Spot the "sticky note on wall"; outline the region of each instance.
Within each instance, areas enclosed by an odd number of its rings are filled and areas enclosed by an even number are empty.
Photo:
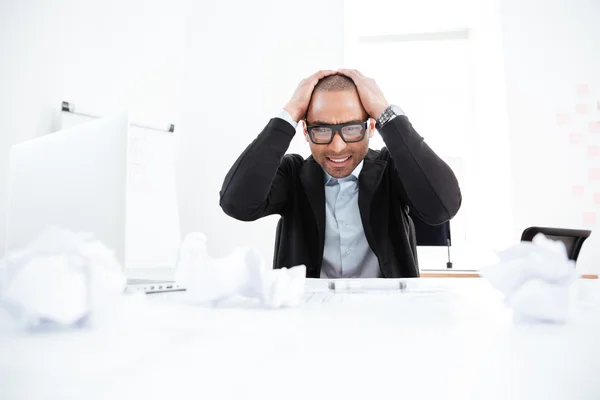
[[[592,181],[599,181],[600,179],[600,168],[590,168],[588,171],[588,179]]]
[[[572,188],[572,193],[573,197],[579,198],[584,196],[585,189],[583,185],[573,185]]]
[[[575,112],[578,114],[588,114],[589,110],[589,106],[586,104],[577,104],[575,107]]]
[[[596,212],[584,212],[583,215],[583,224],[587,226],[596,225],[597,220],[597,216]]]
[[[562,126],[566,125],[569,123],[570,119],[569,115],[565,113],[560,113],[556,114],[556,121],[557,125]]]
[[[570,143],[575,145],[583,143],[584,137],[583,133],[579,132],[573,132],[569,134],[569,137]]]
[[[576,93],[578,97],[585,97],[589,96],[590,92],[590,89],[589,84],[577,84],[576,87]]]

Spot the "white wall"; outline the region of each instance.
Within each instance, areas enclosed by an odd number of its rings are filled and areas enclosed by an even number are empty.
[[[25,0],[0,1],[0,52],[3,61],[0,65],[0,191],[0,226],[4,227],[7,156],[11,144],[58,129],[60,101],[67,100],[103,116],[127,106],[135,118],[146,121],[176,122],[179,160],[177,166],[182,232],[201,231],[208,235],[211,253],[222,254],[241,244],[257,246],[268,259],[272,253],[275,219],[248,224],[235,221],[224,215],[218,206],[218,192],[228,168],[274,114],[283,106],[301,79],[321,68],[341,66],[343,49],[343,1],[338,0],[321,3],[315,0],[298,2],[256,1],[252,2],[111,0],[94,2]],[[291,151],[308,154],[308,146],[298,138],[293,141]],[[4,249],[4,229],[0,229],[0,257]],[[325,18],[326,24],[316,24]]]
[[[51,131],[55,122],[51,105],[60,86],[60,81],[51,79],[56,73],[56,66],[47,61],[52,60],[53,50],[49,45],[54,38],[48,27],[48,22],[42,10],[31,12],[29,2],[3,1],[0,5],[0,74],[0,258],[4,253],[6,187],[9,146],[14,143]],[[27,22],[27,29],[22,25]]]
[[[12,144],[54,131],[60,127],[60,103],[64,100],[74,103],[77,109],[103,115],[128,107],[134,119],[154,124],[156,118],[163,122],[176,122],[183,57],[183,2],[178,0],[171,1],[113,0],[94,2],[81,2],[74,0],[58,0],[50,2],[38,0],[10,0],[0,2],[0,52],[2,59],[0,66],[0,176],[0,257],[4,251],[5,229],[6,175],[9,149]]]
[[[183,232],[198,230],[206,233],[209,239],[209,251],[215,255],[222,255],[239,245],[249,245],[258,247],[270,264],[274,241],[276,216],[252,223],[239,222],[225,216],[218,205],[220,188],[227,171],[246,146],[255,138],[267,123],[286,103],[301,79],[320,69],[341,67],[343,54],[343,0],[322,2],[317,0],[297,2],[259,0],[250,2],[236,2],[235,8],[228,2],[199,2],[193,6],[186,21],[186,52],[182,123],[185,134],[181,138],[178,169]],[[309,154],[308,146],[298,134],[289,151]]]
[[[536,0],[504,0],[501,6],[511,146],[515,218],[515,224],[519,231],[531,225],[596,228],[597,224],[585,223],[583,212],[597,213],[600,221],[600,201],[593,198],[600,191],[600,180],[588,180],[588,168],[600,166],[600,157],[588,157],[588,145],[600,145],[600,135],[589,133],[588,121],[600,121],[600,111],[597,103],[600,99],[600,23],[600,2],[596,0],[552,0],[543,2]],[[577,84],[589,84],[590,95],[577,95]],[[557,125],[557,113],[567,113],[570,121],[563,126]],[[591,106],[588,114],[577,114],[575,108],[579,103]],[[581,133],[581,144],[570,144],[570,133]],[[581,185],[584,192],[574,193],[573,185]]]

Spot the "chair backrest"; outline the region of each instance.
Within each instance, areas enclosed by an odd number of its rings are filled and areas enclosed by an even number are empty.
[[[521,241],[527,241],[531,242],[538,233],[542,233],[548,238],[553,240],[562,241],[566,246],[569,259],[576,261],[584,241],[589,237],[591,231],[587,230],[581,230],[545,227],[529,227],[523,231]]]
[[[282,230],[283,218],[280,218],[277,224],[276,230],[275,243],[273,257],[273,268],[277,268],[278,253],[280,246],[281,236]]]
[[[448,221],[439,225],[429,225],[422,221],[416,217],[412,217],[415,229],[416,237],[416,244],[419,246],[451,246],[451,237],[450,222]]]

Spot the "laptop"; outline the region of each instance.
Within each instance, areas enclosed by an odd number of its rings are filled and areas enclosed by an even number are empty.
[[[132,194],[128,187],[132,178],[128,173],[129,120],[126,114],[93,120],[15,145],[10,151],[8,203],[6,225],[6,254],[26,245],[46,228],[56,227],[75,232],[89,232],[114,252],[128,279],[127,291],[151,293],[184,290],[174,279],[178,248],[174,245],[149,260],[147,255],[167,239],[165,235],[144,237],[149,243],[140,244],[138,238],[146,226],[151,226],[154,214],[174,210],[158,210],[130,203],[133,198],[140,203],[141,198]],[[133,221],[129,214],[136,210],[142,210],[148,214],[146,218],[141,218],[139,213]],[[179,231],[176,238],[169,235],[169,243],[179,243]],[[132,253],[132,247],[137,250],[137,254]]]

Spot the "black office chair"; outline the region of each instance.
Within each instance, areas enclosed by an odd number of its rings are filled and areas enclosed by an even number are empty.
[[[548,238],[553,240],[562,241],[566,246],[569,259],[576,261],[580,251],[584,242],[590,235],[592,231],[586,230],[564,229],[560,228],[540,227],[529,227],[523,231],[521,241],[526,241],[531,242],[538,233],[542,233]]]
[[[450,255],[451,239],[451,235],[450,222],[448,221],[439,225],[429,225],[422,221],[417,216],[411,216],[414,224],[416,240],[417,246],[443,246],[447,247],[448,259],[446,266],[448,268],[452,268],[453,264],[452,264]]]
[[[448,255],[447,268],[452,268],[452,264],[450,256],[451,237],[449,221],[439,225],[433,226],[427,224],[415,217],[412,218],[414,225],[410,228],[414,228],[412,233],[416,241],[416,246],[447,246],[448,250]],[[277,264],[279,247],[281,236],[283,218],[280,218],[277,224],[273,260],[273,267],[276,268]]]
[[[277,268],[278,253],[280,246],[281,234],[282,228],[283,218],[280,218],[277,224],[276,231],[275,244],[273,258],[273,268]]]

